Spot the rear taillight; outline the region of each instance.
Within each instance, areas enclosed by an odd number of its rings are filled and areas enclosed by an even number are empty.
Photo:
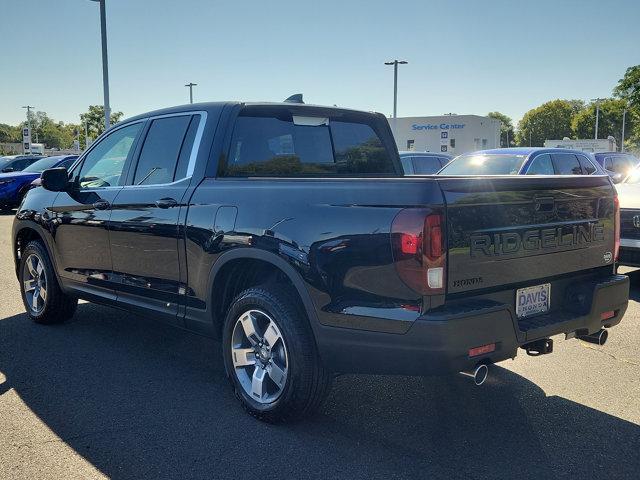
[[[421,294],[430,295],[441,294],[445,293],[446,259],[444,225],[444,218],[441,212],[428,209],[405,209],[400,211],[393,221],[391,234],[394,262],[399,276],[408,287]]]
[[[620,205],[617,193],[614,197],[614,262],[617,262],[619,257],[620,243]]]

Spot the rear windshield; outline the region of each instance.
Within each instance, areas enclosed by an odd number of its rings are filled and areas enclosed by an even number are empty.
[[[332,117],[294,115],[285,109],[248,107],[240,113],[234,128],[227,162],[222,176],[271,176],[282,177],[323,176],[398,175],[390,148],[385,145],[375,123],[376,118],[368,115],[348,114]]]
[[[468,155],[462,155],[454,159],[445,166],[438,174],[442,175],[517,175],[524,162],[526,157],[522,155],[492,154],[470,154]]]

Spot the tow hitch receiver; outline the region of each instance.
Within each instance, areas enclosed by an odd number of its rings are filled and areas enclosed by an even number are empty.
[[[534,356],[541,356],[539,355],[549,354],[553,352],[553,340],[551,339],[548,338],[537,340],[523,345],[520,347],[526,350],[527,355]]]

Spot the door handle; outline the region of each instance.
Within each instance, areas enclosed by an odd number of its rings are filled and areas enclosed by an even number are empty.
[[[99,200],[94,203],[93,202],[93,207],[97,210],[105,210],[109,208],[111,206],[109,202],[105,200]]]
[[[174,207],[177,205],[177,201],[175,199],[171,198],[163,198],[155,201],[155,205],[159,208],[167,209],[168,208]]]

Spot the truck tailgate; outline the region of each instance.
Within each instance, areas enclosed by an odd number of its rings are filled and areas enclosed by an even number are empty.
[[[456,293],[501,286],[534,284],[539,280],[574,272],[613,264],[614,242],[614,189],[606,176],[511,176],[507,177],[446,177],[438,180],[445,199],[446,207],[448,257],[447,293]]]

